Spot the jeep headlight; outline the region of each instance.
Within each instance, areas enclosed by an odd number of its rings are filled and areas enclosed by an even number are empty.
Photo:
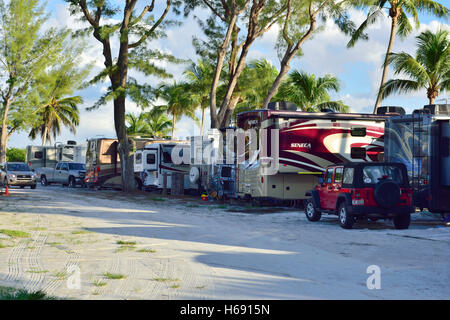
[[[10,179],[15,179],[16,177],[16,175],[14,174],[9,174],[6,176]]]

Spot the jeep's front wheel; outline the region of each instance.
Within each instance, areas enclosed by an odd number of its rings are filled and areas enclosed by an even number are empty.
[[[308,220],[311,221],[319,221],[321,217],[321,212],[318,210],[317,209],[312,199],[308,199],[306,202],[305,209],[305,214]]]
[[[339,222],[341,227],[345,229],[350,229],[352,228],[354,223],[354,219],[352,215],[348,213],[345,202],[342,202],[339,207]]]
[[[398,229],[408,229],[409,225],[410,225],[411,215],[410,213],[406,213],[408,214],[403,214],[394,216],[393,220],[395,228]]]

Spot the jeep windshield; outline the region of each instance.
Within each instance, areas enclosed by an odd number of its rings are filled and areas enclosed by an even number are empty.
[[[79,163],[69,163],[69,170],[86,170],[85,164]]]
[[[367,166],[363,168],[363,180],[364,184],[375,184],[384,179],[390,179],[399,184],[403,184],[403,176],[401,168],[395,166],[383,165],[378,166]]]
[[[24,171],[26,172],[31,171],[28,165],[23,163],[18,163],[20,164],[7,164],[7,170],[10,171]]]

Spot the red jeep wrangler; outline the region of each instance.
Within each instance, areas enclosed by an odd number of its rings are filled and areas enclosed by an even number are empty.
[[[369,219],[374,220],[392,218],[396,229],[408,229],[410,222],[410,215],[414,210],[412,204],[412,190],[409,185],[405,164],[395,163],[376,162],[372,163],[350,162],[342,165],[334,165],[326,168],[323,177],[319,178],[319,185],[305,195],[312,197],[305,202],[305,213],[308,221],[316,221],[320,220],[322,212],[338,215],[341,227],[351,229],[356,219]]]

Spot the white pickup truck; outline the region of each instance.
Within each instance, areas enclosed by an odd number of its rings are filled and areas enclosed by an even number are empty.
[[[42,185],[46,186],[52,183],[59,183],[70,187],[74,187],[78,185],[84,186],[85,184],[84,180],[86,172],[86,167],[84,163],[68,162],[58,162],[54,168],[49,168],[45,167],[41,168],[37,168],[35,171],[40,180]]]

